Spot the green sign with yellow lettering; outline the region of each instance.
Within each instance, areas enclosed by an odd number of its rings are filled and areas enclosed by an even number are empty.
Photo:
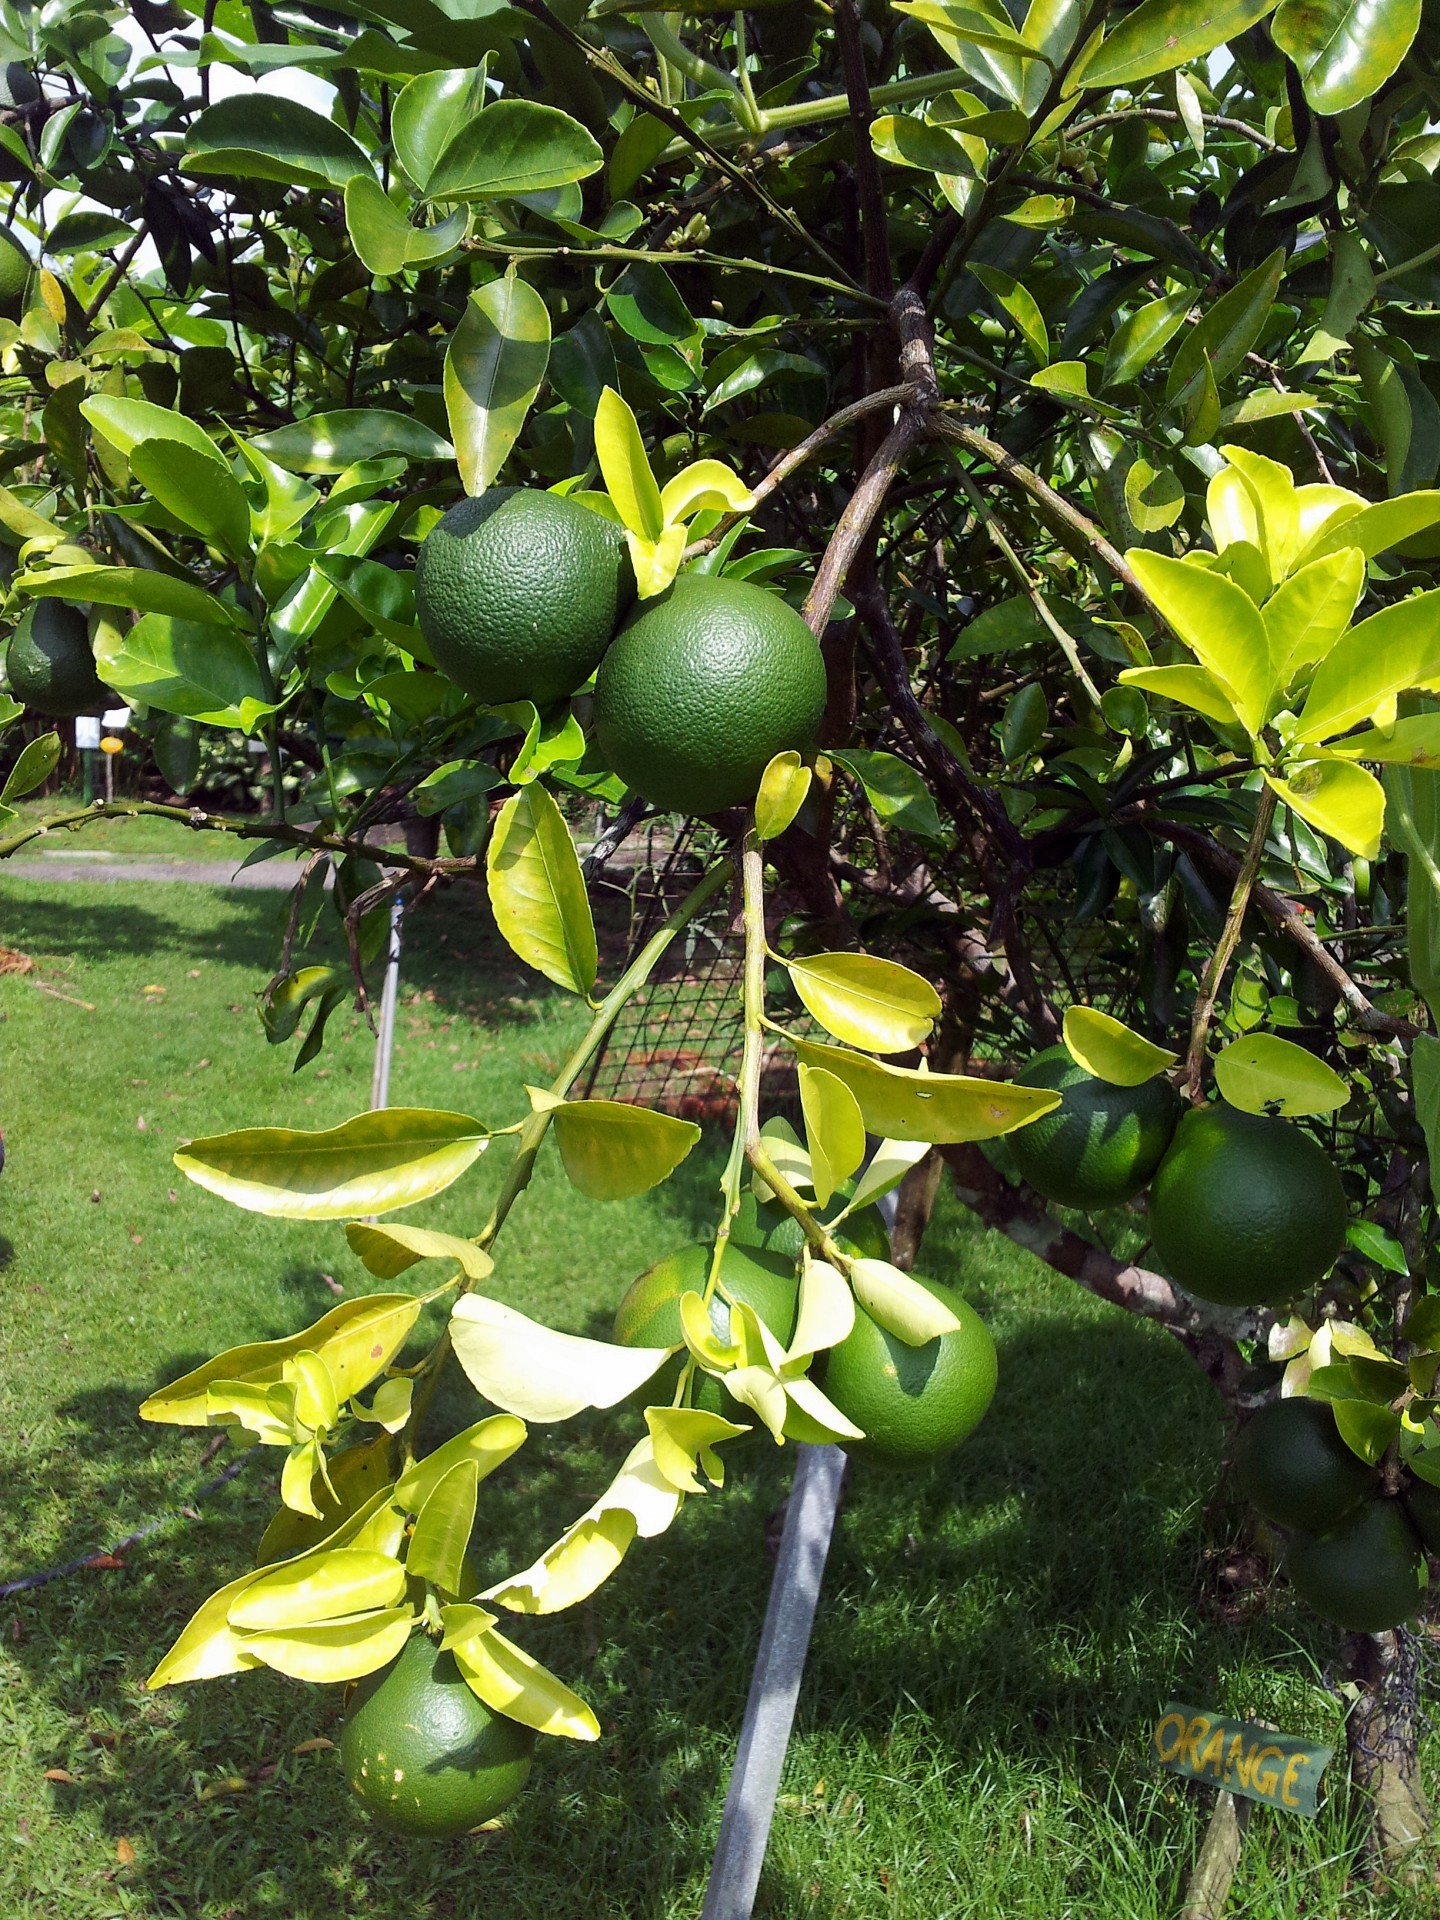
[[[1319,1780],[1335,1749],[1317,1746],[1263,1727],[1168,1702],[1151,1736],[1152,1757],[1163,1768],[1289,1812],[1313,1818],[1316,1813]]]

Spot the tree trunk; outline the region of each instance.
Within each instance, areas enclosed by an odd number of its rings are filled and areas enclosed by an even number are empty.
[[[945,1163],[938,1151],[933,1149],[910,1170],[898,1187],[895,1217],[891,1231],[892,1255],[896,1265],[908,1272],[914,1266],[937,1199]]]
[[[1431,1833],[1432,1815],[1421,1783],[1418,1760],[1420,1635],[1403,1628],[1377,1635],[1358,1634],[1347,1637],[1345,1648],[1350,1674],[1361,1690],[1347,1717],[1346,1730],[1351,1779],[1371,1799],[1372,1822],[1367,1873],[1372,1880],[1417,1879],[1434,1867],[1415,1852]]]

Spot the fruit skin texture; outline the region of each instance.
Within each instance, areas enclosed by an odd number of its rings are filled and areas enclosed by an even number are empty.
[[[1062,1093],[1062,1105],[1011,1135],[1010,1147],[1025,1179],[1041,1195],[1062,1205],[1086,1209],[1114,1205],[1130,1199],[1147,1185],[1169,1145],[1183,1106],[1176,1091],[1162,1075],[1134,1087],[1118,1087],[1094,1077],[1076,1063],[1063,1045],[1057,1045],[1033,1057],[1016,1077],[1019,1084],[1051,1089]]]
[[[0,317],[18,319],[23,307],[24,296],[32,268],[31,259],[9,226],[0,225]]]
[[[1342,1440],[1329,1405],[1306,1398],[1277,1399],[1262,1408],[1240,1433],[1235,1452],[1236,1481],[1244,1495],[1264,1518],[1278,1525],[1321,1534],[1334,1527],[1374,1491],[1376,1475]]]
[[[498,488],[459,503],[441,518],[421,547],[416,574],[417,621],[441,671],[463,690],[488,705],[528,699],[543,707],[573,692],[595,669],[633,595],[633,577],[621,530],[601,516],[569,500],[539,490]]]
[[[617,637],[600,666],[595,695],[596,738],[605,762],[636,792],[661,810],[705,815],[753,800],[768,761],[782,750],[808,751],[824,714],[827,678],[819,646],[798,614],[777,596],[749,583],[702,575],[682,575],[664,596],[643,606]]]
[[[964,1299],[950,1288],[918,1276],[911,1276],[958,1316],[961,1327],[915,1349],[898,1340],[857,1306],[855,1325],[847,1338],[823,1357],[823,1373],[817,1363],[817,1382],[834,1404],[865,1432],[865,1440],[844,1442],[846,1450],[857,1461],[898,1469],[921,1466],[941,1457],[966,1437],[980,1421],[993,1399],[997,1375],[995,1347],[988,1328]]]
[[[1413,1477],[1402,1498],[1407,1514],[1427,1551],[1440,1556],[1440,1488]]]
[[[452,1655],[422,1631],[414,1633],[391,1665],[360,1680],[346,1715],[340,1755],[348,1781],[376,1822],[394,1833],[422,1838],[459,1835],[494,1817],[518,1795],[531,1769],[535,1731],[489,1711],[467,1685]]]
[[[5,661],[10,692],[27,707],[51,717],[68,717],[101,710],[115,699],[96,674],[84,614],[64,601],[46,598],[30,603],[13,633]]]
[[[752,1190],[746,1188],[731,1227],[731,1244],[765,1251],[792,1261],[799,1260],[805,1236],[799,1224],[778,1201],[758,1202]],[[889,1260],[891,1256],[889,1234],[878,1206],[867,1205],[845,1219],[832,1234],[843,1251],[865,1257]],[[843,1205],[845,1199],[838,1194],[830,1207],[831,1213]],[[819,1216],[822,1224],[827,1223],[824,1211]]]
[[[1316,1612],[1347,1631],[1380,1632],[1398,1625],[1417,1611],[1423,1598],[1421,1543],[1399,1500],[1379,1499],[1368,1500],[1329,1533],[1318,1536],[1300,1532],[1291,1537],[1284,1564],[1293,1587]]]
[[[1344,1246],[1346,1207],[1339,1175],[1319,1144],[1284,1120],[1247,1114],[1221,1103],[1184,1113],[1150,1188],[1150,1217],[1157,1262],[1177,1283],[1199,1298],[1231,1306],[1255,1305],[1302,1290],[1323,1278]]]

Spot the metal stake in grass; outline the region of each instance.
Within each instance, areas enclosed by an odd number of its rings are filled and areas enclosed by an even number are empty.
[[[701,1920],[751,1920],[824,1570],[838,1508],[845,1456],[838,1446],[801,1444],[749,1693]]]
[[[383,983],[376,1052],[372,1078],[371,1109],[387,1107],[393,1051],[401,950],[401,931],[404,913],[404,901],[398,892],[391,901],[386,968]]]

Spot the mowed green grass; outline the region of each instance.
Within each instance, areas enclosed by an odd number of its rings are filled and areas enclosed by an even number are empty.
[[[778,1919],[1169,1920],[1198,1838],[1205,1802],[1146,1767],[1147,1726],[1170,1697],[1339,1740],[1338,1705],[1320,1681],[1333,1641],[1279,1593],[1226,1625],[1203,1556],[1228,1519],[1210,1512],[1221,1429],[1207,1387],[1164,1337],[1096,1304],[945,1201],[922,1266],[962,1287],[995,1328],[1003,1381],[992,1415],[954,1460],[912,1479],[856,1475],[837,1534],[757,1911]],[[341,1695],[263,1673],[146,1695],[143,1678],[199,1601],[246,1566],[275,1499],[272,1455],[126,1557],[0,1605],[0,1913],[8,1920],[332,1920],[675,1920],[698,1913],[768,1587],[765,1524],[785,1492],[789,1456],[756,1448],[722,1494],[692,1501],[668,1537],[641,1545],[592,1603],[514,1634],[594,1702],[605,1734],[593,1748],[546,1740],[530,1785],[497,1835],[412,1846],[378,1833],[352,1808],[333,1753]],[[335,1227],[280,1224],[236,1211],[184,1182],[169,1163],[177,1139],[258,1122],[323,1127],[367,1105],[373,1041],[357,1017],[338,1014],[319,1065],[298,1076],[262,1040],[253,1000],[271,965],[280,899],[180,886],[46,887],[0,874],[0,943],[32,955],[36,974],[0,976],[0,1114],[10,1158],[0,1186],[0,1579],[108,1545],[156,1514],[174,1513],[229,1456],[202,1466],[208,1435],[140,1425],[133,1410],[150,1388],[227,1344],[294,1331],[347,1295],[373,1287]],[[521,1085],[554,1075],[582,1020],[499,948],[473,896],[453,893],[424,916],[408,941],[392,1098],[511,1121],[525,1110]],[[568,1329],[601,1333],[626,1282],[710,1218],[722,1145],[708,1139],[667,1187],[641,1201],[599,1208],[572,1194],[550,1149],[498,1246],[497,1293]],[[1260,1811],[1251,1827],[1234,1912],[1250,1917],[1432,1915],[1431,1896],[1347,1892],[1357,1833],[1338,1772],[1330,1807],[1313,1826]],[[524,1563],[592,1500],[627,1442],[613,1418],[544,1430],[484,1489],[476,1548],[489,1575]],[[473,1232],[503,1170],[504,1141],[462,1183],[406,1219]],[[477,1416],[475,1398],[458,1382],[436,1411],[454,1426]]]

